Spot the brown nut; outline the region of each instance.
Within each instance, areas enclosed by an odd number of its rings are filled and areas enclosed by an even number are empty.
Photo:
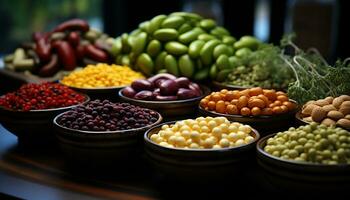
[[[342,98],[338,97],[336,97],[333,101],[332,103],[334,107],[339,108],[342,103],[344,100]]]
[[[338,110],[331,104],[327,105],[326,105],[321,108],[327,112],[334,110]]]
[[[338,110],[344,115],[346,115],[350,114],[350,107],[342,107]]]
[[[348,119],[350,120],[350,114],[347,115],[343,118]]]
[[[319,106],[314,104],[310,104],[303,107],[305,108],[302,109],[302,113],[304,116],[308,116],[311,115],[312,111],[316,108],[319,108]]]
[[[350,101],[346,100],[345,102],[344,100],[340,106],[340,108],[345,107],[350,107]]]
[[[335,120],[339,120],[338,119],[344,118],[344,114],[338,111],[334,110],[331,111],[330,110],[327,114],[327,117],[331,118]]]
[[[349,129],[350,127],[350,120],[348,119],[339,119],[336,124],[342,127]]]
[[[326,117],[327,113],[327,112],[322,109],[321,107],[318,107],[313,109],[311,114],[312,120],[316,122],[320,122]]]
[[[344,100],[342,101],[350,101],[350,96],[348,95],[340,95],[342,96],[338,96],[342,99]]]
[[[312,100],[311,100],[307,102],[306,101],[305,106],[312,104],[315,104],[316,101]]]
[[[329,118],[325,118],[324,121],[323,119],[321,123],[326,125],[329,126],[334,125],[337,123],[335,121]]]
[[[329,102],[329,104],[333,104],[332,103],[334,99],[334,97],[328,96],[330,97],[325,97],[327,98],[323,99]]]
[[[314,103],[317,105],[322,107],[323,106],[331,104],[326,100],[322,99],[318,100]]]

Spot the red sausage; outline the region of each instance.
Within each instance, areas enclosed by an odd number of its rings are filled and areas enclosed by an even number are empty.
[[[73,46],[75,46],[79,45],[80,41],[80,35],[76,32],[70,32],[68,36],[68,42]]]
[[[76,65],[76,60],[75,53],[73,49],[68,42],[64,41],[58,41],[53,44],[53,48],[57,51],[59,59],[63,66],[65,70],[71,71],[71,70],[75,69]]]
[[[108,62],[108,54],[102,50],[97,48],[94,46],[90,44],[85,46],[85,53],[88,57],[93,59],[99,62]]]
[[[43,66],[39,71],[39,75],[43,77],[53,76],[53,75],[59,71],[58,56],[56,54],[52,54],[50,62]]]
[[[51,45],[45,41],[47,40],[43,37],[38,40],[37,40],[36,44],[35,51],[41,60],[41,61],[45,62],[49,60],[50,60],[51,54]]]
[[[87,22],[85,20],[79,19],[73,19],[64,22],[58,25],[53,31],[54,32],[63,32],[67,30],[78,30],[84,32],[85,32],[89,30],[89,26]]]

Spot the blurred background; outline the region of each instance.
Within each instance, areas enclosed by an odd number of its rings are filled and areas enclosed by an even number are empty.
[[[32,31],[45,31],[49,30],[59,23],[71,18],[82,18],[88,20],[91,26],[101,30],[114,37],[124,32],[129,32],[137,27],[139,23],[149,19],[158,14],[166,14],[176,11],[191,11],[216,20],[230,31],[233,36],[238,37],[245,35],[253,35],[266,42],[278,44],[283,35],[294,31],[297,35],[296,44],[303,48],[316,47],[326,59],[332,63],[338,58],[345,58],[350,56],[350,48],[346,45],[350,44],[349,20],[350,14],[347,10],[346,1],[338,0],[246,0],[242,1],[222,0],[180,0],[176,1],[156,0],[141,1],[137,0],[3,0],[0,9],[0,29],[2,40],[0,40],[0,56],[12,52],[21,42],[30,40]]]

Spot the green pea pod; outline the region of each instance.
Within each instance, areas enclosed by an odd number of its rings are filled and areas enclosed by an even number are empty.
[[[214,39],[218,39],[214,36],[209,34],[203,33],[204,34],[200,34],[198,37],[199,40],[208,41]]]
[[[228,46],[224,44],[220,44],[218,45],[214,48],[213,55],[214,59],[217,59],[220,55],[224,54],[229,56],[232,55],[232,54]]]
[[[233,45],[236,41],[236,40],[233,36],[229,36],[225,35],[222,37],[222,42],[225,44],[229,45]]]
[[[167,55],[164,62],[166,70],[170,73],[176,76],[179,76],[179,71],[177,62],[174,56],[170,55]]]
[[[137,55],[141,54],[144,50],[146,45],[147,37],[147,33],[143,32],[135,36],[130,36],[129,39],[129,43],[131,47],[131,51],[135,53]]]
[[[128,55],[123,55],[121,60],[121,64],[125,66],[130,66],[130,60]]]
[[[183,76],[187,76],[185,77],[191,78],[193,76],[195,69],[194,64],[190,57],[187,54],[182,56],[179,59],[179,66],[180,74]]]
[[[197,39],[198,35],[199,35],[204,32],[203,31],[203,30],[199,28],[195,28],[187,32],[180,35],[179,37],[179,41],[184,44],[187,44]]]
[[[135,29],[134,31],[130,32],[129,36],[135,36],[142,32],[144,32],[140,29]]]
[[[129,37],[127,33],[123,33],[121,36],[122,48],[122,52],[125,53],[129,53],[131,51],[131,47],[128,41],[128,37]]]
[[[214,20],[210,19],[203,19],[205,20],[201,20],[199,24],[201,28],[205,29],[206,30],[210,30],[216,27],[216,22]]]
[[[150,33],[150,22],[148,21],[147,21],[140,23],[139,26],[140,29],[145,32]]]
[[[164,51],[159,54],[158,55],[156,58],[155,63],[155,70],[158,71],[164,68],[165,66],[165,57],[168,55],[167,52]]]
[[[201,50],[205,43],[205,42],[200,40],[196,40],[192,42],[189,46],[189,54],[191,58],[197,58],[199,55]]]
[[[239,49],[244,48],[248,48],[252,50],[256,50],[258,47],[260,43],[260,41],[254,37],[250,36],[244,36],[240,38],[240,40],[234,43],[234,48]]]
[[[144,53],[142,53],[137,59],[136,65],[137,63],[137,65],[144,74],[149,76],[150,75],[152,74],[154,66],[154,64],[151,58],[148,54]]]
[[[173,12],[175,13],[171,13],[170,16],[180,16],[184,18],[189,20],[189,19],[198,21],[202,19],[203,18],[199,15],[194,13],[184,12]]]
[[[236,68],[238,66],[242,64],[240,60],[240,59],[235,56],[230,56],[232,57],[229,57],[230,68]]]
[[[211,40],[205,43],[200,52],[200,56],[202,61],[204,65],[208,66],[212,63],[213,55],[213,51],[215,47],[219,44],[220,44],[220,41],[215,39],[216,40]]]
[[[149,34],[151,34],[155,31],[159,29],[162,23],[167,17],[166,15],[159,15],[157,16],[156,16],[153,18],[152,19],[150,22],[149,27]]]
[[[210,70],[209,74],[211,79],[214,80],[215,80],[218,72],[217,67],[215,64],[213,64],[210,69]]]
[[[169,28],[161,28],[163,29],[156,30],[153,35],[155,39],[162,41],[167,41],[174,40],[178,37],[178,33],[175,29]]]
[[[119,37],[115,39],[111,48],[111,51],[114,56],[116,56],[121,53],[122,49],[122,45],[121,38]]]
[[[178,30],[179,34],[182,34],[189,31],[193,29],[192,26],[187,23],[184,23],[183,26],[182,24]]]
[[[220,55],[216,61],[216,65],[219,70],[221,70],[225,69],[230,68],[230,65],[228,56],[224,54],[223,54],[221,55]]]
[[[167,18],[161,23],[161,27],[164,28],[172,28],[176,29],[180,27],[184,22],[185,24],[185,19],[183,17],[179,16],[170,16]]]
[[[252,54],[252,50],[248,48],[244,47],[245,48],[241,48],[236,51],[235,56],[240,57],[238,58],[242,58],[248,56],[251,52]]]
[[[209,72],[210,68],[208,67],[204,67],[206,68],[203,68],[195,73],[194,76],[194,80],[197,80],[198,81],[206,79],[209,75]]]
[[[217,27],[211,30],[210,32],[211,34],[221,38],[225,35],[228,36],[230,35],[229,31],[222,27],[218,26]]]
[[[216,80],[220,82],[226,81],[225,80],[230,72],[233,70],[229,69],[225,69],[220,71],[219,71],[216,77]]]
[[[162,47],[161,43],[157,40],[154,40],[150,41],[147,47],[146,53],[147,52],[150,56],[154,57],[157,56],[160,52]]]
[[[169,54],[178,55],[182,55],[188,52],[188,47],[178,42],[172,41],[171,42],[167,42],[165,45],[165,49]]]

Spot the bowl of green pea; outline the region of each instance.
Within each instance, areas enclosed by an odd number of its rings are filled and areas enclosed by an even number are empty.
[[[289,130],[269,135],[261,139],[257,144],[258,163],[265,169],[283,176],[287,176],[292,178],[314,180],[332,180],[336,181],[343,180],[350,180],[350,150],[350,132],[339,127],[320,125],[316,123],[310,123],[310,124],[296,128],[292,127]]]

